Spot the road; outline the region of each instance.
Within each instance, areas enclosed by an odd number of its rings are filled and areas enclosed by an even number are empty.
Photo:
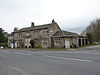
[[[19,50],[6,50],[0,49],[0,75],[100,75],[100,50],[90,50],[86,51],[88,50],[76,51],[35,51]]]

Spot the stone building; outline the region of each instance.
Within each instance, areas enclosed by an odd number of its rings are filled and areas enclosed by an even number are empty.
[[[12,32],[11,34],[8,34],[8,47],[13,48],[14,48],[14,40]]]
[[[21,47],[30,48],[31,46],[30,41],[33,40],[34,40],[35,44],[35,47],[48,48],[56,48],[54,47],[59,48],[66,48],[77,47],[87,44],[86,42],[87,42],[86,38],[82,36],[81,36],[78,34],[66,31],[61,30],[61,29],[57,23],[53,20],[52,19],[52,23],[48,24],[41,25],[35,26],[33,22],[31,23],[31,27],[23,28],[18,30],[16,27],[13,32],[9,35],[8,40],[9,41],[8,44],[9,47],[14,46],[11,48],[15,47],[18,48],[16,47]]]

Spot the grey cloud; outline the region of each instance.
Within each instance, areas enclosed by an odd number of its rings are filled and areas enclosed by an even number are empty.
[[[1,27],[7,31],[10,32],[12,31],[14,27],[16,27],[20,28],[30,26],[30,22],[33,21],[38,24],[39,22],[41,25],[41,21],[43,23],[48,23],[47,21],[51,22],[50,19],[52,20],[54,18],[58,19],[57,21],[60,26],[63,30],[66,30],[75,32],[80,33],[89,25],[90,21],[91,21],[97,17],[100,17],[100,8],[99,10],[100,4],[99,5],[100,1],[100,0],[81,0],[87,3],[83,4],[81,9],[75,11],[81,12],[80,11],[82,12],[78,14],[80,15],[78,15],[77,13],[71,12],[71,14],[67,12],[66,6],[63,8],[61,8],[65,10],[61,10],[61,9],[60,7],[58,12],[56,9],[57,8],[52,8],[56,6],[56,3],[53,3],[55,6],[52,5],[52,1],[50,5],[50,6],[47,7],[46,1],[51,1],[49,0],[0,0],[0,27]],[[72,9],[68,8],[71,10],[74,10],[74,8]],[[72,16],[71,19],[70,19],[70,16]],[[63,0],[61,1],[65,1],[67,0]],[[65,11],[66,13],[62,13]],[[69,18],[67,19],[67,16],[68,16]],[[69,15],[65,16],[67,15],[66,14],[69,14]],[[75,16],[73,19],[74,14]],[[70,0],[72,1],[74,0]],[[75,0],[77,1],[79,0]],[[60,4],[59,2],[58,4]],[[61,6],[63,6],[62,4]],[[64,14],[65,14],[64,16],[63,14]],[[81,15],[79,14],[83,14]],[[60,18],[61,16],[61,20]]]

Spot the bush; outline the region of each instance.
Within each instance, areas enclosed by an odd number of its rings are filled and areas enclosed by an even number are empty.
[[[40,48],[40,45],[36,44],[33,46],[36,48]]]
[[[31,40],[30,43],[32,48],[34,48],[34,42],[35,44],[34,40]]]

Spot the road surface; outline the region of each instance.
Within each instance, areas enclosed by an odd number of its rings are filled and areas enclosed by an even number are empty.
[[[86,51],[88,50],[76,51],[34,51],[18,50],[6,50],[0,49],[0,75],[100,75],[100,50],[90,50]]]

